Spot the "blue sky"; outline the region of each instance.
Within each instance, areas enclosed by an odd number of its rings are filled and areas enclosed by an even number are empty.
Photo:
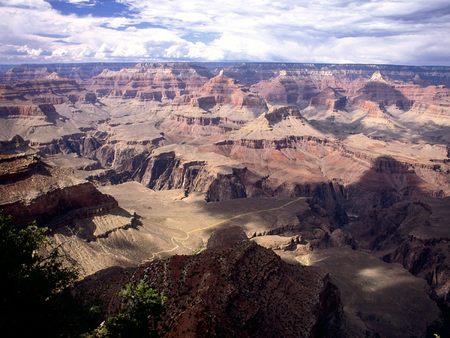
[[[49,62],[138,61],[166,60],[219,61],[259,61],[410,64],[421,65],[450,65],[450,2],[446,0],[394,0],[388,1],[316,0],[279,1],[261,0],[78,0],[0,0],[0,63]]]

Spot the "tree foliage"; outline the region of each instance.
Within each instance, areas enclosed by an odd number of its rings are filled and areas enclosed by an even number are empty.
[[[61,307],[57,301],[68,287],[74,282],[77,275],[76,270],[65,262],[58,248],[51,246],[46,234],[47,229],[37,227],[36,223],[20,229],[14,225],[11,218],[0,214],[0,270],[2,274],[0,281],[1,288],[0,305],[1,309],[0,322],[0,331],[3,337],[23,337],[40,335],[49,336],[58,336],[57,325],[61,316]]]
[[[98,337],[132,337],[157,337],[157,325],[164,311],[165,297],[159,294],[153,289],[148,286],[144,281],[140,281],[138,284],[127,283],[120,293],[122,300],[122,305],[119,313],[107,319],[97,330],[95,335]]]
[[[165,298],[143,282],[136,284],[127,284],[120,293],[122,304],[119,313],[107,319],[93,334],[89,334],[102,320],[101,307],[82,303],[72,296],[71,287],[77,278],[77,271],[47,237],[47,229],[39,227],[34,224],[21,228],[16,227],[10,218],[0,214],[0,270],[2,274],[0,281],[1,290],[0,301],[0,336],[5,337],[81,337],[151,337],[156,336],[156,326],[164,310]]]

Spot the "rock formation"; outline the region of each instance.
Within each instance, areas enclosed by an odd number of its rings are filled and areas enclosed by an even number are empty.
[[[99,263],[88,266],[91,272],[112,264],[130,265],[157,253],[189,253],[192,245],[202,245],[207,228],[246,215],[247,228],[258,243],[296,255],[329,248],[361,248],[386,261],[399,263],[413,274],[427,280],[434,298],[448,305],[448,235],[443,224],[450,194],[450,91],[450,71],[445,67],[252,63],[156,63],[117,64],[27,65],[0,68],[0,179],[1,207],[23,224],[33,219],[57,226],[73,218],[86,236],[70,252],[80,260],[95,256]],[[240,300],[242,289],[256,286],[244,278],[233,254],[259,258],[242,258],[243,269],[250,260],[265,272],[258,259],[282,274],[301,275],[258,246],[244,241],[231,249],[212,247],[203,254],[192,257],[177,257],[149,265],[148,270],[164,274],[161,269],[170,268],[173,273],[193,273],[192,267],[220,265],[219,259],[231,259],[222,275],[206,274],[192,287],[209,302],[182,313],[177,302],[170,311],[181,315],[184,323],[175,329],[206,334],[205,328],[184,317],[206,311],[206,305],[214,311],[207,328],[233,333],[239,328],[250,334],[269,335],[275,332],[262,328],[252,306],[267,320],[274,320],[275,313],[267,299],[291,309],[289,300],[267,298],[255,303]],[[146,231],[128,227],[133,204],[125,214],[107,215],[127,198],[119,190],[130,181],[139,186],[136,198],[147,216]],[[202,208],[198,227],[188,224],[180,229],[173,219],[176,214],[153,216],[155,209],[175,204],[186,212],[184,204]],[[208,284],[201,283],[225,283],[240,302],[209,293]],[[283,332],[296,323],[312,335],[318,316],[301,319],[294,314],[295,323],[275,328]],[[254,274],[259,283],[266,280],[285,286],[285,291],[302,289],[295,283],[284,278]],[[180,302],[191,301],[189,290],[175,289],[175,280],[164,286]],[[225,304],[249,313],[249,317],[237,318],[226,312]],[[303,200],[302,211],[280,208],[279,204]],[[261,214],[252,203],[267,206],[280,220]],[[219,221],[206,224],[201,216],[211,211]],[[304,270],[306,278],[316,285],[327,284]],[[95,241],[102,241],[106,259],[100,258]],[[101,193],[102,189],[116,191],[118,200]],[[272,286],[268,284],[260,293],[267,296]],[[315,287],[312,297],[316,300],[321,287]],[[98,218],[94,221],[79,221],[86,216]],[[155,277],[147,277],[153,284],[161,281]],[[241,204],[249,208],[233,213]],[[222,300],[221,306],[208,301]],[[300,300],[293,295],[292,304]]]
[[[132,68],[124,68],[120,70],[113,70],[105,69],[99,74],[92,78],[88,86],[92,90],[99,96],[118,97],[126,99],[136,99],[144,101],[171,101],[175,99],[182,101],[184,96],[188,96],[208,80],[197,72],[195,67],[191,67],[187,64],[138,64]]]
[[[158,327],[161,335],[169,337],[227,336],[264,337],[272,336],[295,337],[335,337],[341,335],[342,309],[339,292],[328,276],[311,268],[291,265],[284,262],[274,253],[248,240],[240,228],[229,228],[213,233],[208,243],[208,248],[200,254],[191,256],[177,256],[152,262],[137,269],[133,274],[132,280],[136,281],[143,280],[167,297],[166,311]],[[124,273],[109,271],[103,276],[99,273],[96,277],[87,279],[80,288],[92,287],[103,282],[110,275],[118,276],[112,279],[118,282],[117,291],[123,281]],[[103,304],[114,304],[111,288],[103,291]],[[115,307],[110,305],[110,311]]]
[[[106,212],[118,206],[117,202],[110,196],[102,194],[90,183],[71,177],[70,171],[50,167],[41,161],[36,155],[20,154],[0,155],[0,180],[2,184],[0,188],[0,208],[4,214],[11,215],[18,224],[23,225],[36,221],[41,225],[54,226],[69,224],[76,217],[81,218]]]

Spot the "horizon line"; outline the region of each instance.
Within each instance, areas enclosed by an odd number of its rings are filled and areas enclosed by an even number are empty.
[[[148,64],[163,63],[167,64],[174,63],[208,64],[276,64],[321,65],[330,65],[353,66],[386,66],[409,67],[425,67],[429,68],[433,67],[438,68],[450,68],[450,64],[446,65],[427,64],[423,65],[413,64],[367,63],[342,63],[338,62],[334,63],[330,62],[312,62],[290,61],[259,61],[237,60],[211,61],[178,60],[157,60],[145,61],[141,60],[129,61],[122,61],[113,60],[109,61],[71,61],[49,62],[24,62],[0,63],[0,66],[26,66],[53,65],[76,64],[141,64],[139,63]]]

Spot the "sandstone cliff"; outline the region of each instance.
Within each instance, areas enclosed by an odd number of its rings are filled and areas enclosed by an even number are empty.
[[[0,157],[0,179],[2,183],[0,187],[0,208],[4,214],[13,216],[16,222],[22,226],[36,220],[41,225],[54,226],[70,224],[74,218],[82,218],[106,212],[118,206],[117,202],[110,196],[100,193],[91,183],[72,177],[70,171],[48,166],[35,155],[18,154]]]

